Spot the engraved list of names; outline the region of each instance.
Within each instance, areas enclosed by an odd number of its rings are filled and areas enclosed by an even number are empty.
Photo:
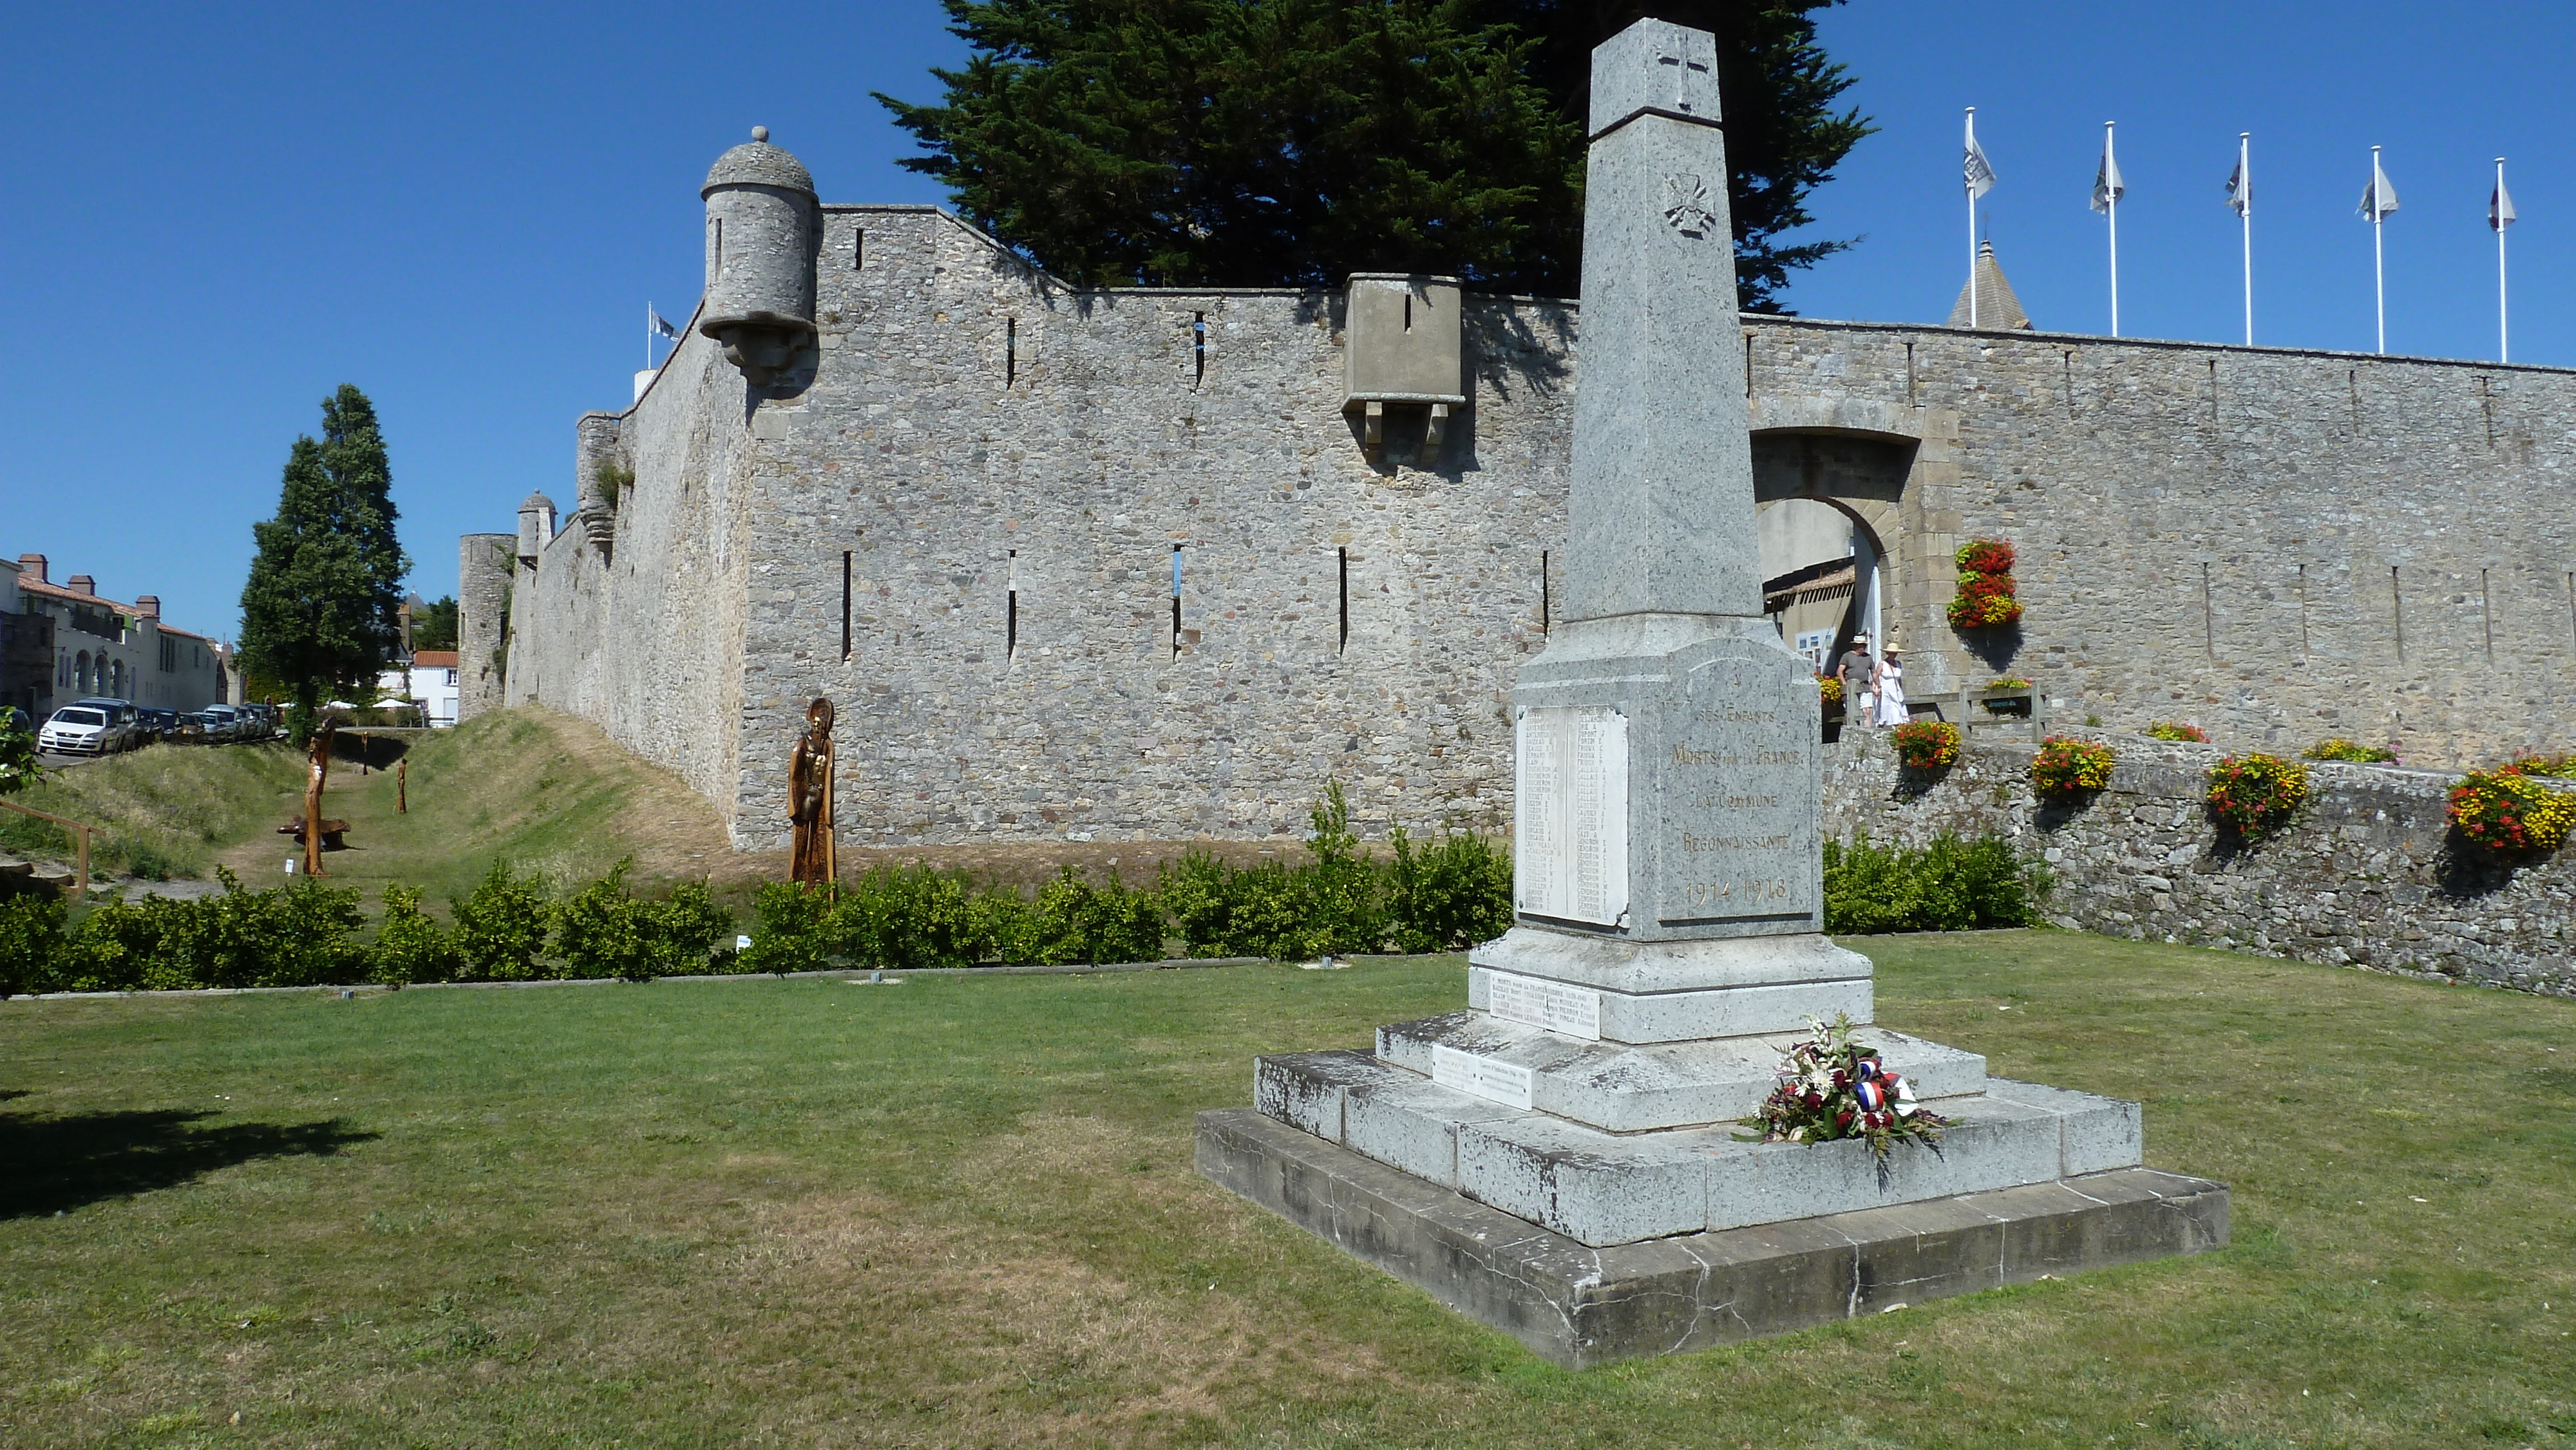
[[[1515,890],[1517,910],[1531,915],[1606,925],[1621,925],[1628,909],[1628,719],[1612,706],[1535,707],[1521,712],[1517,725]]]

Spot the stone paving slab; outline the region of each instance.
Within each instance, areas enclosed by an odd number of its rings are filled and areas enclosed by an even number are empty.
[[[1594,1249],[1244,1108],[1200,1113],[1195,1160],[1202,1175],[1481,1322],[1511,1334],[1543,1358],[1571,1368],[1698,1349],[2013,1283],[2223,1247],[2229,1236],[2229,1191],[2223,1184],[2142,1167],[1895,1206]]]
[[[1531,1070],[1531,1108],[1612,1132],[1637,1132],[1736,1121],[1751,1115],[1774,1086],[1781,1054],[1799,1033],[1645,1045],[1579,1041],[1470,1010],[1379,1028],[1377,1058],[1430,1077],[1440,1046],[1494,1059]],[[1906,1075],[1918,1097],[1926,1100],[1982,1092],[1986,1082],[1983,1056],[1874,1027],[1870,1035],[1889,1067]]]

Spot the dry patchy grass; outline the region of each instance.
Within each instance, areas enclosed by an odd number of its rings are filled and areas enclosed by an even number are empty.
[[[2184,949],[2029,933],[1871,940],[1888,1023],[1987,1052],[1998,1072],[2145,1099],[2151,1163],[2233,1180],[2238,1242],[2225,1252],[1972,1296],[1763,1342],[1582,1373],[1563,1372],[1194,1177],[1191,1113],[1243,1101],[1255,1051],[1361,1044],[1374,1023],[1454,1007],[1464,990],[1456,960],[1373,961],[1337,974],[1267,967],[1071,978],[921,979],[894,988],[806,982],[0,1006],[0,1159],[24,1170],[0,1197],[0,1415],[13,1445],[1574,1446],[2309,1446],[2555,1445],[2576,1440],[2576,1345],[2559,1326],[2576,1284],[2571,1198],[2576,1005]]]

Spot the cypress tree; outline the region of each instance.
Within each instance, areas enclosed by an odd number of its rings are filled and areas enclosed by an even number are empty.
[[[242,659],[249,670],[280,683],[292,697],[292,731],[299,744],[309,737],[319,705],[334,694],[372,698],[373,682],[399,647],[400,582],[409,568],[396,539],[388,457],[371,402],[355,386],[345,384],[323,403],[322,439],[300,436],[289,450],[276,517],[253,526],[257,549],[243,596]]]
[[[1858,113],[1831,105],[1852,82],[1817,46],[1811,14],[1839,0],[942,0],[972,52],[964,69],[932,71],[947,89],[942,104],[916,105],[877,95],[928,153],[901,164],[946,182],[962,214],[1075,285],[1335,285],[1350,271],[1445,271],[1490,289],[1572,296],[1579,290],[1582,179],[1591,47],[1648,14],[1715,33],[1726,117],[1741,307],[1774,312],[1790,273],[1850,244],[1836,239],[1782,246],[1775,235],[1809,222],[1803,201],[1871,127]]]

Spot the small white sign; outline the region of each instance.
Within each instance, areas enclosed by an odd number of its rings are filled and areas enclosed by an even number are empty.
[[[1433,1080],[1436,1084],[1511,1107],[1527,1110],[1532,1106],[1533,1070],[1435,1043]]]
[[[1601,998],[1598,991],[1566,983],[1499,972],[1488,972],[1489,1011],[1498,1018],[1589,1041],[1600,1041]]]

